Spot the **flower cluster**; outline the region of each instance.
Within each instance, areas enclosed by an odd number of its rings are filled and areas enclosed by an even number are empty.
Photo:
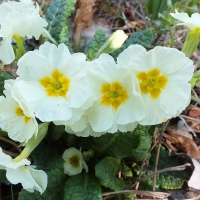
[[[32,136],[37,134],[37,124],[34,117],[39,119],[43,122],[53,122],[57,125],[66,125],[66,131],[74,133],[80,136],[87,136],[90,134],[94,136],[98,136],[106,132],[113,133],[118,131],[125,132],[134,130],[138,123],[144,125],[152,125],[160,123],[179,114],[189,104],[191,87],[188,81],[192,78],[193,68],[192,61],[187,58],[183,53],[175,49],[164,47],[157,47],[147,52],[141,45],[132,45],[119,55],[116,63],[112,57],[106,54],[102,54],[99,58],[90,62],[86,61],[86,56],[82,53],[76,53],[71,55],[68,49],[63,43],[57,47],[47,41],[37,50],[27,53],[19,60],[17,74],[20,76],[14,81],[5,81],[6,90],[4,92],[7,98],[2,97],[0,126],[8,132],[10,137],[21,142],[26,141]],[[26,136],[21,135],[18,130],[19,125],[26,130]],[[10,123],[15,124],[14,128],[9,126]],[[6,114],[6,111],[9,106],[10,112]],[[178,56],[181,60],[176,60]]]
[[[17,43],[18,53],[16,53],[22,55],[26,52],[23,48],[23,42],[22,38],[26,37],[30,39],[33,35],[37,40],[47,25],[47,24],[46,20],[40,17],[39,12],[39,6],[36,4],[35,6],[31,0],[21,0],[21,2],[9,1],[11,2],[3,2],[0,6],[0,59],[3,63],[8,64],[10,64],[15,58],[15,53],[14,53],[12,45],[11,46],[12,41],[16,42]]]
[[[39,15],[39,7],[28,0],[22,0],[18,2],[8,2],[0,4],[0,60],[6,64],[10,64],[17,57],[18,63],[17,76],[16,80],[6,80],[4,87],[4,96],[0,96],[0,128],[8,133],[9,138],[26,146],[17,158],[12,158],[4,153],[0,147],[0,169],[6,170],[7,179],[13,184],[22,183],[23,188],[32,192],[37,189],[42,194],[47,186],[47,175],[41,170],[36,170],[30,163],[28,157],[46,134],[49,122],[53,122],[56,125],[64,125],[66,132],[85,137],[91,136],[98,137],[106,133],[126,132],[134,130],[138,124],[145,125],[154,125],[176,116],[182,112],[189,103],[190,99],[191,86],[188,82],[192,78],[194,66],[192,61],[181,52],[173,48],[161,47],[156,47],[148,51],[140,45],[131,45],[118,56],[116,62],[111,55],[106,54],[120,47],[127,38],[123,31],[117,31],[116,34],[112,34],[108,42],[104,44],[97,54],[97,58],[92,61],[87,61],[85,53],[70,53],[68,47],[64,44],[55,45],[45,41],[37,50],[26,52],[23,46],[23,37],[31,38],[33,35],[37,40],[43,32],[48,23]],[[64,167],[64,173],[70,176],[81,173],[83,167],[87,173],[88,169],[80,151],[74,148],[69,148],[63,153]],[[16,42],[15,53],[13,49],[12,42]],[[116,37],[121,38],[116,43]],[[38,124],[39,119],[42,123]]]

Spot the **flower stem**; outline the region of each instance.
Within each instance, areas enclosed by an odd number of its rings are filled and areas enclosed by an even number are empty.
[[[23,43],[23,38],[21,36],[13,35],[13,39],[16,41],[18,48],[16,50],[16,60],[19,60],[26,52],[26,50]]]
[[[200,103],[200,99],[194,96],[190,96],[192,97],[190,98],[198,103]]]

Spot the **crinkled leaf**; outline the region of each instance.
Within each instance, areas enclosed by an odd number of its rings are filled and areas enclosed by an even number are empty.
[[[87,173],[83,174],[80,174],[73,176],[70,177],[66,182],[64,186],[64,196],[63,200],[100,200],[102,199],[101,188],[100,184],[97,178],[89,174],[85,174]]]
[[[146,155],[151,145],[151,138],[148,133],[148,128],[150,127],[141,126],[139,125],[134,131],[125,133],[119,132],[112,134],[108,133],[97,138],[91,137],[84,139],[82,144],[83,148],[87,149],[92,149],[96,152],[98,156],[107,156],[119,158],[132,157],[137,161],[141,161]]]
[[[19,194],[19,200],[62,200],[63,198],[63,194],[62,190],[66,179],[64,174],[63,169],[56,169],[47,173],[48,177],[48,183],[46,191],[41,195],[40,194],[38,191],[33,191],[35,192],[31,193],[23,189],[22,190]]]
[[[102,185],[115,191],[120,190],[122,190],[125,186],[125,185],[122,179],[117,178],[116,176],[121,169],[121,161],[122,160],[111,157],[106,157],[98,163],[95,167],[95,174],[97,178],[99,178],[100,181]]]
[[[185,176],[184,175],[184,171],[171,171],[169,172],[162,173],[158,175],[157,176],[157,184],[156,186],[158,190],[158,188],[171,189],[177,189],[181,188],[184,181]],[[168,151],[167,151],[163,148],[161,148],[161,150],[158,165],[158,170],[159,170],[180,165],[179,161],[174,157],[169,157]],[[157,147],[152,151],[151,156],[148,171],[148,175],[149,173],[153,173],[155,163]],[[140,183],[140,189],[143,189],[148,190],[152,188],[153,181],[152,178],[150,179],[148,179]],[[143,176],[146,176],[147,174],[146,172],[143,172]],[[138,172],[139,174],[139,169]]]
[[[106,39],[106,31],[102,29],[99,29],[95,34],[91,42],[88,47],[88,48],[86,52],[87,60],[91,60],[95,59],[96,56],[99,50],[104,43],[105,43]]]
[[[75,7],[76,0],[54,0],[50,5],[47,10],[46,15],[46,19],[49,25],[48,25],[47,29],[53,38],[59,43],[65,43],[69,48],[71,52],[73,51],[71,48],[69,43],[68,32],[69,25],[68,18],[71,14],[74,11]]]
[[[4,85],[4,81],[10,79],[14,79],[14,75],[13,77],[12,75],[5,72],[2,72],[0,75],[0,95],[3,95]]]
[[[146,28],[148,29],[136,32],[129,37],[126,41],[121,48],[118,49],[111,53],[112,56],[116,59],[119,54],[123,51],[129,46],[133,44],[139,44],[145,47],[151,47],[152,44],[154,40],[153,29],[151,28]]]
[[[32,152],[31,156],[33,159],[33,165],[37,166],[37,168],[46,171],[51,171],[51,170],[63,168],[63,165],[64,161],[61,156],[62,155],[59,150],[60,146],[61,146],[59,142],[55,143],[49,143],[41,142],[39,146]]]

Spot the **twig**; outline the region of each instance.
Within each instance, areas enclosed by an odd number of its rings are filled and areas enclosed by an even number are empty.
[[[155,173],[157,171],[159,156],[160,155],[161,143],[163,134],[168,124],[169,120],[168,121],[163,123],[162,126],[162,128],[159,139],[158,148],[156,156],[155,166],[154,171]],[[153,184],[153,191],[155,191],[156,185],[156,174],[154,175]]]
[[[12,157],[16,157],[20,155],[16,153],[15,153],[5,150],[3,150],[4,153],[11,156]]]
[[[102,196],[118,195],[119,194],[133,194],[146,196],[155,197],[162,199],[163,199],[169,196],[170,194],[162,192],[156,192],[146,191],[130,190],[121,190],[123,191],[109,192],[103,193]]]
[[[124,21],[127,26],[129,34],[131,34],[131,32],[129,24],[124,13],[125,12],[122,12],[122,16]]]
[[[0,140],[4,141],[12,145],[21,153],[22,152],[21,148],[19,148],[17,144],[11,140],[3,137],[1,136],[0,135]]]
[[[189,126],[188,125],[184,118],[181,116],[178,117],[182,120],[182,121],[190,133],[191,132],[196,138],[197,136],[196,134],[191,127]]]
[[[191,165],[190,163],[186,163],[186,164],[178,166],[166,168],[166,169],[159,170],[144,177],[136,181],[131,187],[132,187],[137,184],[137,183],[145,180],[158,174],[159,174],[170,171],[179,171],[184,170],[187,166],[191,166]]]
[[[200,123],[200,119],[198,119],[190,117],[183,115],[179,115],[179,117],[181,117],[195,121]]]
[[[139,187],[139,185],[140,181],[139,181],[141,177],[143,168],[146,160],[148,157],[150,153],[154,148],[157,144],[158,143],[154,143],[154,144],[148,152],[143,161],[140,169],[140,173],[138,177],[138,181],[133,185],[137,184],[136,185],[135,189],[137,190]],[[156,132],[156,129],[155,130]]]

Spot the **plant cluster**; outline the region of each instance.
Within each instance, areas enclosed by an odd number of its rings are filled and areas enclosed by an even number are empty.
[[[174,48],[158,46],[148,51],[144,48],[153,42],[152,29],[139,32],[129,38],[123,31],[115,31],[105,43],[99,46],[98,41],[105,33],[101,31],[97,32],[86,53],[72,53],[67,36],[62,33],[67,33],[67,26],[62,21],[57,24],[53,21],[67,17],[72,13],[73,1],[65,1],[68,9],[64,15],[55,13],[55,6],[60,10],[65,9],[64,1],[55,0],[47,12],[47,21],[40,16],[39,6],[30,0],[22,0],[18,2],[11,1],[0,4],[0,58],[3,66],[16,61],[18,66],[16,79],[4,73],[0,75],[4,84],[0,98],[0,128],[2,129],[0,139],[5,138],[19,150],[19,154],[16,155],[9,151],[10,146],[0,146],[0,169],[4,170],[6,178],[10,183],[15,184],[21,183],[24,190],[19,194],[19,199],[84,199],[102,199],[102,192],[108,188],[115,191],[124,189],[127,182],[115,176],[123,167],[127,172],[126,176],[133,176],[130,166],[124,161],[128,158],[134,163],[143,160],[151,145],[151,126],[159,124],[179,115],[187,106],[190,101],[191,86],[189,82],[192,78],[194,69],[193,62],[187,56],[192,54],[197,45],[191,50],[191,37],[199,33],[199,23],[192,25],[193,21],[199,19],[199,13],[190,18],[184,14],[175,12],[172,16],[178,19],[186,20],[185,25],[193,30],[182,52]],[[37,39],[42,35],[49,40],[40,45],[39,49],[32,51],[27,51],[24,45],[24,39],[33,37]],[[183,178],[178,177],[176,188],[182,184]],[[56,35],[54,26],[60,26],[60,31]],[[168,178],[162,177],[164,182]],[[161,181],[159,185],[166,185]],[[199,42],[196,38],[195,45]],[[52,15],[57,17],[50,19]]]

